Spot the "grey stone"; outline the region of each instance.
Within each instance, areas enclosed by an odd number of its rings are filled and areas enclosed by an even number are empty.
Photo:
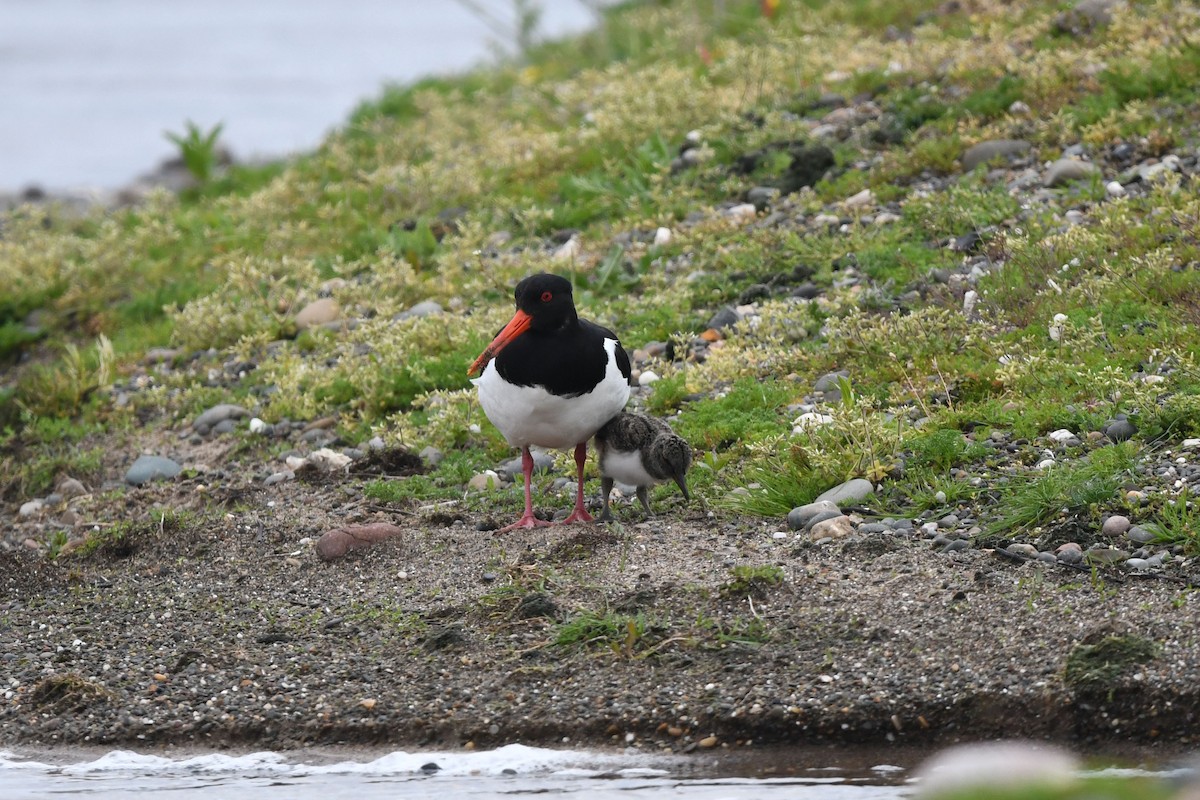
[[[139,486],[153,480],[174,478],[182,471],[182,466],[170,458],[159,456],[141,455],[127,471],[124,479],[126,483]]]
[[[295,473],[291,470],[285,470],[271,474],[264,481],[265,485],[273,485],[285,481],[294,479]]]
[[[1136,524],[1128,529],[1126,536],[1129,540],[1138,544],[1147,544],[1153,541],[1157,538],[1154,532]]]
[[[964,170],[969,171],[980,165],[997,158],[1010,159],[1024,154],[1030,150],[1031,142],[1023,140],[1000,139],[981,142],[966,150],[961,158]]]
[[[1075,181],[1087,179],[1100,173],[1100,168],[1089,162],[1071,158],[1064,158],[1056,161],[1049,167],[1043,180],[1043,185],[1049,188],[1061,186]]]
[[[841,514],[840,510],[835,503],[826,501],[818,501],[794,508],[789,513],[787,519],[789,528],[793,530],[806,530],[812,524],[812,520],[820,513],[832,511],[836,514]]]
[[[523,476],[522,457],[515,457],[503,463],[496,468],[496,472],[506,480],[512,480],[517,476]],[[549,472],[553,467],[554,461],[550,455],[542,451],[531,451],[534,463],[533,472]]]
[[[418,303],[411,307],[397,314],[393,319],[400,320],[432,316],[444,313],[443,307],[435,301],[427,300]]]
[[[1037,560],[1047,563],[1054,564],[1058,562],[1057,556],[1051,552],[1039,552],[1037,555]]]
[[[206,434],[215,426],[227,420],[236,420],[250,415],[249,411],[240,405],[232,404],[219,404],[210,408],[198,416],[193,422],[193,428],[198,432]]]
[[[709,320],[707,326],[710,329],[719,330],[730,327],[742,319],[735,309],[730,306],[725,306],[717,311]]]
[[[952,541],[951,541],[942,548],[942,552],[954,552],[968,549],[972,546],[970,540],[964,539],[957,539]]]
[[[1131,569],[1138,570],[1143,570],[1148,569],[1150,565],[1148,560],[1140,558],[1130,558],[1125,561],[1125,566]]]
[[[874,493],[874,485],[869,481],[862,478],[856,478],[845,482],[822,493],[815,501],[828,501],[840,505],[849,502],[857,502]]]
[[[1082,550],[1076,549],[1064,549],[1057,552],[1057,559],[1064,564],[1078,564],[1082,562],[1083,558],[1083,554]]]
[[[59,493],[55,492],[47,495],[43,500],[46,506],[56,506],[62,504],[64,497]]]
[[[773,187],[757,186],[750,189],[746,194],[746,200],[754,205],[757,210],[761,211],[765,210],[777,199],[780,194],[780,189]]]
[[[427,446],[419,452],[420,458],[431,466],[436,467],[444,459],[444,454],[438,448],[431,446]]]
[[[831,372],[821,376],[814,385],[814,391],[823,392],[828,392],[834,390],[838,390],[840,386],[839,378],[849,378],[850,373],[846,370],[840,370],[835,372]]]
[[[380,451],[386,449],[386,442],[379,436],[374,436],[367,442],[367,448],[372,451]]]
[[[87,494],[87,489],[81,482],[73,478],[66,478],[60,482],[57,488],[59,494],[68,500],[81,495]]]
[[[227,419],[218,423],[212,427],[211,432],[214,435],[220,435],[232,432],[236,426],[235,420],[231,419]]]
[[[1107,426],[1104,430],[1105,435],[1111,440],[1115,442],[1125,441],[1133,437],[1138,431],[1137,427],[1132,423],[1125,419],[1117,419]]]

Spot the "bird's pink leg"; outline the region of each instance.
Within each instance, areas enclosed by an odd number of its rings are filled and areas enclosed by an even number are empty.
[[[524,476],[525,510],[523,515],[518,521],[499,530],[498,533],[520,528],[533,528],[547,526],[552,523],[535,518],[532,507],[531,492],[531,484],[534,461],[529,448],[525,447],[522,452],[522,464]]]
[[[586,462],[587,454],[586,441],[578,444],[574,452],[577,469],[578,484],[576,502],[573,512],[561,524],[566,524],[578,521],[591,522],[594,518],[584,509],[584,469]]]

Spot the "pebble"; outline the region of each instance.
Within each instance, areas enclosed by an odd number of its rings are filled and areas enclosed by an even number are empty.
[[[81,482],[73,478],[66,478],[58,484],[57,491],[64,499],[69,500],[73,498],[87,494],[87,489]]]
[[[1088,564],[1106,565],[1113,564],[1128,559],[1131,553],[1115,548],[1095,548],[1084,551],[1083,558]]]
[[[1115,198],[1124,196],[1128,193],[1125,187],[1118,181],[1114,180],[1107,183],[1105,187],[1106,193],[1109,197]]]
[[[167,457],[148,455],[142,455],[137,458],[124,477],[126,483],[139,486],[152,480],[175,478],[182,470],[181,465]]]
[[[754,221],[757,217],[758,210],[753,203],[744,203],[733,206],[725,211],[725,215],[739,224],[747,224]]]
[[[294,479],[295,475],[294,471],[289,469],[273,473],[264,480],[265,485],[273,485],[285,481]]]
[[[647,386],[659,380],[660,376],[652,370],[646,370],[641,372],[638,378],[638,384],[641,386]]]
[[[439,315],[445,312],[443,307],[435,301],[430,300],[422,301],[407,309],[397,314],[394,319],[398,321],[402,321],[407,319],[420,318]]]
[[[341,310],[337,301],[330,297],[324,297],[316,300],[308,304],[295,315],[294,321],[298,329],[302,331],[310,328],[317,327],[335,321],[340,317]]]
[[[485,470],[485,471],[472,477],[468,482],[468,488],[475,490],[494,490],[502,487],[504,482],[498,474],[492,470]]]
[[[1131,523],[1128,517],[1121,515],[1112,515],[1105,520],[1102,526],[1102,531],[1105,536],[1112,538],[1118,537],[1130,530]]]
[[[972,546],[970,540],[966,539],[957,539],[949,542],[942,548],[942,552],[954,552],[968,549]]]
[[[809,532],[814,540],[829,539],[842,539],[854,532],[853,523],[847,515],[839,515],[812,524]]]
[[[1151,568],[1148,560],[1141,558],[1130,558],[1125,561],[1125,566],[1131,569],[1138,570],[1145,570]]]
[[[1134,436],[1138,430],[1134,424],[1125,419],[1118,419],[1109,424],[1104,430],[1105,435],[1114,442],[1126,441]]]
[[[30,517],[40,513],[45,505],[43,499],[33,499],[22,504],[19,509],[18,513],[20,517]]]
[[[666,227],[660,227],[656,229],[653,241],[653,245],[657,247],[665,246],[671,242],[673,237],[671,229]]]
[[[369,547],[383,540],[400,536],[403,531],[398,526],[388,523],[372,523],[359,525],[349,525],[336,528],[324,532],[315,544],[316,553],[324,560],[329,561],[340,558],[352,551]]]
[[[824,492],[816,498],[816,502],[827,501],[836,505],[861,501],[874,492],[874,487],[871,481],[861,478],[854,478]]]
[[[1138,525],[1127,528],[1126,536],[1129,540],[1138,544],[1147,544],[1152,542],[1157,538],[1154,532]]]
[[[841,511],[835,502],[823,501],[815,501],[792,509],[787,516],[788,527],[792,530],[807,530],[811,525],[818,514],[832,512],[833,515],[840,515]]]
[[[1032,557],[1038,556],[1038,551],[1036,547],[1027,543],[1012,543],[1006,547],[1007,552],[1017,555]]]
[[[822,426],[831,424],[835,421],[832,416],[815,412],[809,412],[802,414],[793,421],[793,434],[800,433],[809,428]]]
[[[231,420],[236,420],[250,415],[250,411],[239,405],[222,403],[212,407],[202,413],[193,421],[192,428],[202,435],[206,435],[218,424]]]
[[[523,466],[521,457],[515,457],[504,462],[497,467],[495,471],[486,471],[491,474],[497,474],[505,480],[512,480],[519,476],[523,476]],[[554,467],[554,458],[543,450],[530,450],[533,458],[533,472],[549,473]]]
[[[1049,437],[1055,441],[1061,443],[1068,443],[1072,441],[1079,442],[1078,438],[1075,433],[1067,429],[1058,429],[1048,434]]]
[[[964,152],[961,158],[963,169],[968,172],[980,165],[997,158],[1010,159],[1028,152],[1032,146],[1029,141],[1021,140],[999,139],[983,141],[971,147]]]
[[[431,445],[425,447],[420,451],[419,456],[424,462],[434,467],[438,466],[444,458],[444,453],[439,449]]]
[[[1048,169],[1043,180],[1043,185],[1048,188],[1055,188],[1072,182],[1089,178],[1093,175],[1100,174],[1100,169],[1095,164],[1077,159],[1071,158],[1063,158],[1052,163]]]

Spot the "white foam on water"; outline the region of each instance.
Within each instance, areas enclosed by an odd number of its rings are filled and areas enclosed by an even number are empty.
[[[116,749],[93,759],[66,764],[50,764],[23,758],[9,751],[0,751],[0,771],[14,769],[78,776],[109,773],[146,774],[156,773],[270,775],[282,777],[346,774],[382,777],[425,773],[424,767],[436,763],[437,769],[428,772],[449,776],[553,775],[585,777],[608,774],[630,777],[665,776],[669,771],[652,765],[655,761],[662,762],[665,757],[639,754],[611,754],[569,750],[557,750],[512,744],[492,750],[465,752],[433,751],[418,752],[394,751],[369,761],[349,760],[318,764],[304,762],[304,753],[291,754],[265,751],[239,755],[213,753],[177,758]]]

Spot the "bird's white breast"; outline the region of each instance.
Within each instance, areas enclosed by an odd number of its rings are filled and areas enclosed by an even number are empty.
[[[552,394],[540,386],[517,386],[503,379],[497,371],[494,359],[488,364],[480,377],[471,381],[476,385],[481,405],[487,417],[514,447],[534,445],[547,448],[568,449],[588,440],[601,426],[624,408],[630,393],[628,382],[617,366],[615,355],[616,340],[605,338],[604,345],[608,359],[604,377],[592,391],[573,397],[565,397]]]
[[[660,482],[645,471],[639,452],[615,452],[610,449],[605,451],[600,467],[602,474],[620,482],[637,486],[650,486]]]

